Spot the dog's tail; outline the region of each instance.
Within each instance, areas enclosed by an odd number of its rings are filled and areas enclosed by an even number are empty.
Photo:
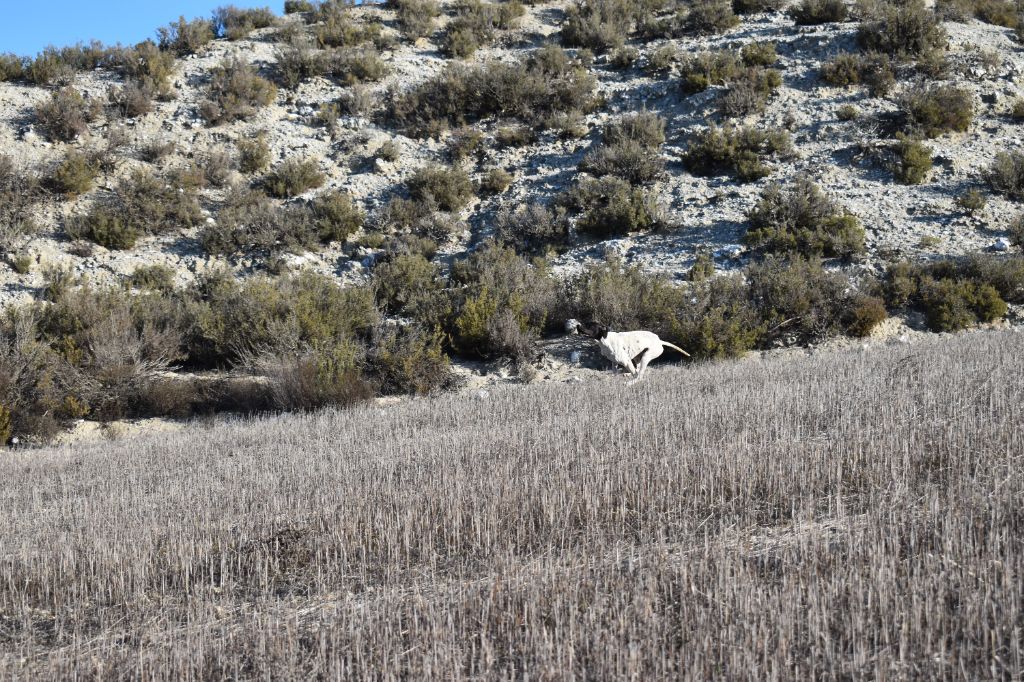
[[[691,357],[689,353],[679,347],[665,341],[661,341],[662,345],[669,348],[673,349],[681,353],[687,357]]]

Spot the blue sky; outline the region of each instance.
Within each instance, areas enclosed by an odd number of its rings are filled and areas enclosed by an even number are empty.
[[[0,0],[0,12],[4,16],[0,26],[0,53],[13,53],[33,56],[47,45],[64,46],[96,39],[108,44],[120,43],[130,45],[155,36],[156,29],[183,15],[190,19],[196,17],[208,17],[216,7],[231,4],[240,7],[269,7],[277,14],[282,14],[283,0],[265,0],[261,2],[240,0]]]

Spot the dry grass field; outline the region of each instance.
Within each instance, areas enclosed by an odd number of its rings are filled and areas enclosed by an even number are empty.
[[[662,369],[632,389],[617,380],[496,390],[485,397],[452,395],[401,404],[197,427],[181,433],[94,446],[3,453],[0,467],[0,678],[9,679],[776,679],[1021,679],[1024,660],[1024,334],[978,333],[864,352]]]

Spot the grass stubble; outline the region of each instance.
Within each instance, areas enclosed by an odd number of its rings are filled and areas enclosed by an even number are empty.
[[[234,422],[123,442],[3,453],[0,471],[0,678],[12,679],[759,679],[1019,679],[1024,673],[1024,418],[1024,334],[978,333],[861,353],[819,354],[792,360],[707,364],[656,371],[642,384],[627,389],[620,380],[493,390],[486,399],[454,394],[396,405]]]

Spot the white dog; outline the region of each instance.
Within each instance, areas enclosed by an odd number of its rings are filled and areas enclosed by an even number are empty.
[[[598,341],[601,354],[621,367],[625,368],[633,377],[627,384],[633,384],[641,380],[647,365],[654,359],[660,356],[666,347],[675,350],[690,358],[686,351],[661,339],[651,331],[612,332],[605,326],[592,322],[584,324],[574,319],[566,321],[566,332],[576,333],[591,337]]]

